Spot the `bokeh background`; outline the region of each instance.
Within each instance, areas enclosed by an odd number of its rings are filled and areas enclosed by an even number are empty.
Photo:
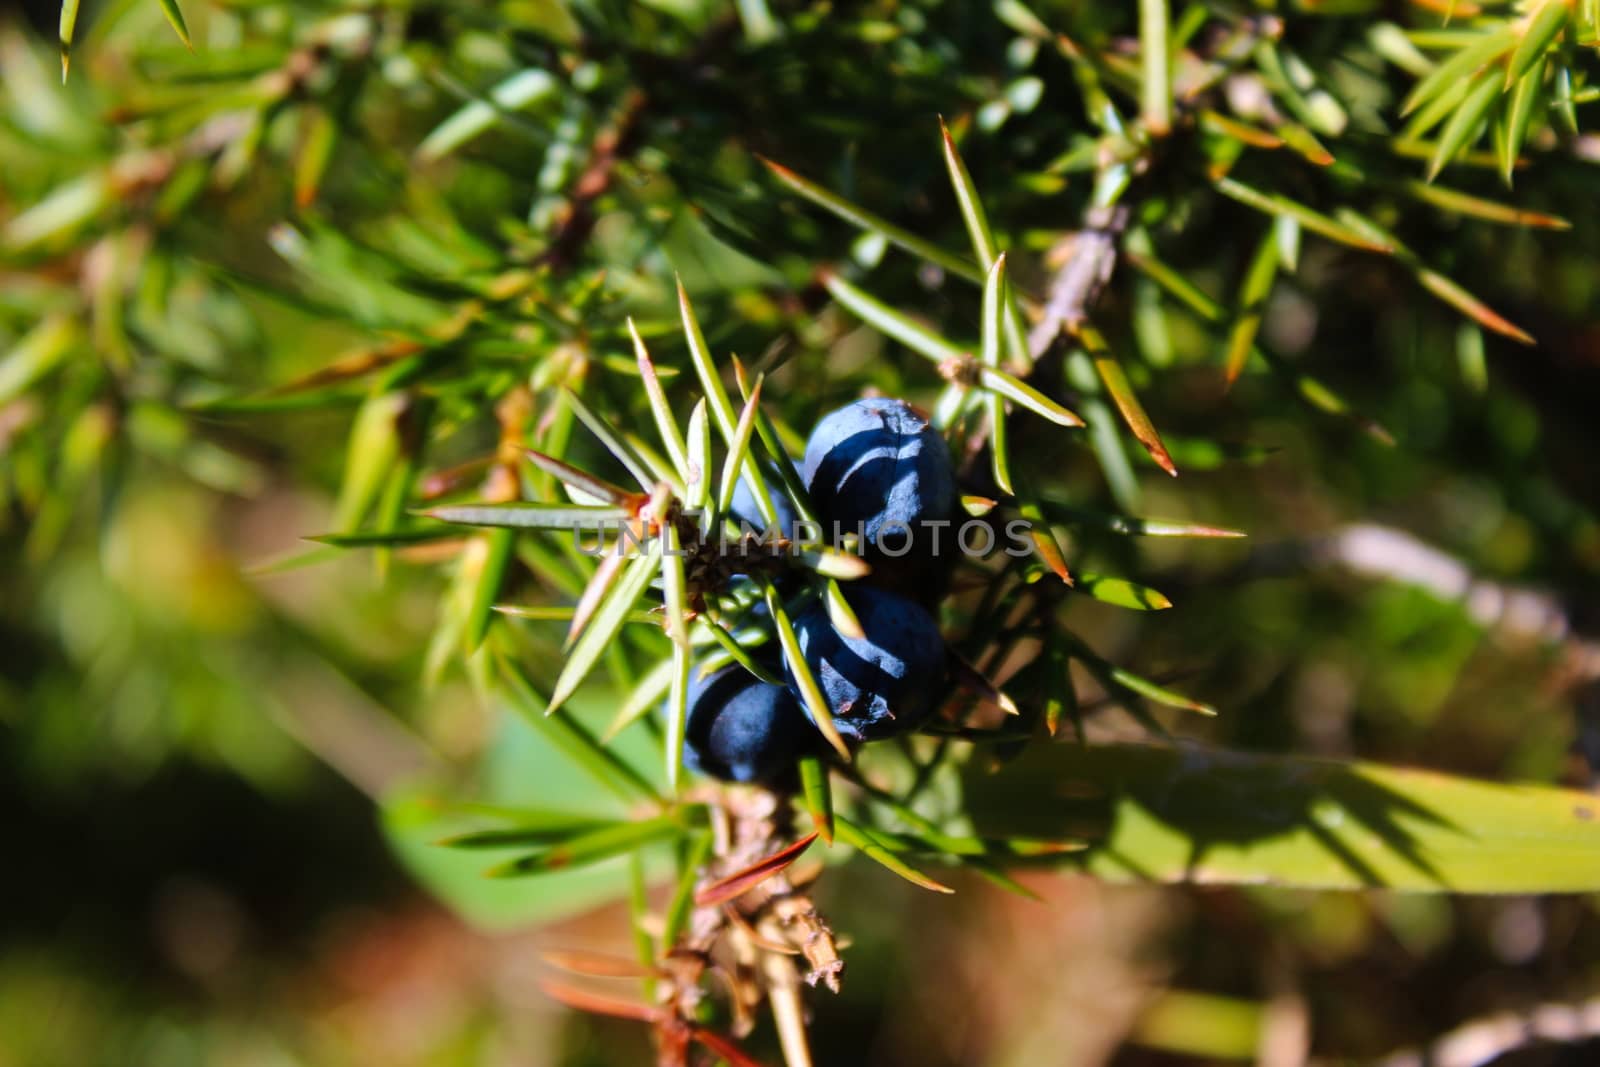
[[[434,856],[425,836],[429,792],[449,785],[512,800],[526,783],[558,774],[536,737],[448,670],[431,689],[419,681],[445,580],[421,552],[378,571],[369,553],[307,553],[304,537],[333,529],[350,409],[259,412],[187,422],[154,404],[114,411],[81,402],[82,379],[67,371],[0,408],[0,1065],[519,1066],[648,1063],[642,1029],[567,1013],[536,990],[543,948],[627,948],[627,922],[606,881],[476,888],[474,869]],[[1131,316],[1151,376],[1143,391],[1185,474],[1174,482],[1141,467],[1145,513],[1243,528],[1248,541],[1109,544],[1100,551],[1177,602],[1156,616],[1082,602],[1072,622],[1099,652],[1219,706],[1217,720],[1172,719],[1183,735],[1243,749],[1351,756],[1486,777],[1594,787],[1600,714],[1590,642],[1600,567],[1600,228],[1593,163],[1561,160],[1519,179],[1518,200],[1572,221],[1563,233],[1506,229],[1419,213],[1407,233],[1541,343],[1525,349],[1463,325],[1388,265],[1308,242],[1299,274],[1268,306],[1264,336],[1389,430],[1397,445],[1298,405],[1266,374],[1223,393],[1212,339],[1178,313]],[[1369,1062],[1487,1018],[1600,996],[1600,900],[1115,887],[1068,875],[1029,875],[1038,904],[956,876],[954,898],[928,896],[867,864],[829,873],[822,904],[851,943],[844,993],[812,998],[820,1064],[1011,1065]],[[676,268],[714,308],[740,312],[716,343],[752,353],[783,331],[804,351],[768,390],[799,420],[869,383],[927,400],[924,369],[829,312],[808,318],[720,228],[725,197],[746,250],[772,237],[782,273],[803,279],[810,260],[852,254],[848,229],[737,198],[744,165],[701,152],[695,108],[730,92],[747,93],[746,134],[762,149],[764,122],[810,100],[817,114],[781,146],[789,163],[846,155],[858,195],[928,232],[959,235],[940,177],[929,90],[958,39],[980,56],[971,95],[995,104],[1024,157],[1055,128],[1006,53],[1010,33],[980,5],[876,5],[860,19],[862,48],[922,49],[902,84],[761,67],[759,53],[732,57],[684,103],[683,154],[705,163],[700,195],[712,227],[631,238],[626,211],[597,228],[622,267],[662,283]],[[188,361],[174,372],[256,390],[317,368],[359,335],[247,286],[210,286],[200,262],[281,279],[273,232],[293,180],[270,154],[233,195],[209,198],[176,225],[184,248],[167,302],[140,325]],[[53,4],[0,11],[0,226],[21,216],[118,140],[107,117],[178,58],[156,4],[85,5],[84,56],[66,89],[57,87]],[[68,299],[75,260],[19,254],[0,260],[0,352],[11,348]],[[1171,254],[1214,292],[1247,251],[1240,208],[1211,207]],[[409,144],[455,105],[436,85],[415,83],[402,107],[370,114],[369,136]],[[71,450],[127,415],[136,438],[110,494],[99,477],[72,481]],[[912,267],[887,266],[879,283],[930,314],[973,316]],[[460,175],[481,218],[525,200],[502,171],[483,167]],[[500,133],[481,151],[530,173],[547,146]],[[329,196],[358,215],[374,175],[335,169]],[[1038,196],[1036,253],[1076,216]],[[1088,498],[1104,492],[1092,461],[1066,455],[1063,477]],[[1524,1054],[1523,1063],[1600,1064],[1592,1044]],[[27,435],[57,411],[87,412],[48,446]],[[978,184],[999,189],[1012,160],[972,156]],[[1109,708],[1090,714],[1096,737],[1138,736]],[[492,40],[458,45],[469,69],[496,67]],[[1048,428],[1021,426],[1018,454],[1048,447]],[[926,196],[901,199],[908,171],[928,177]],[[220,49],[226,20],[192,13]]]

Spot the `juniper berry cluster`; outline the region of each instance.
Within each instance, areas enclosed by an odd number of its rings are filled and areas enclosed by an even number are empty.
[[[832,413],[820,420],[806,446],[803,469],[806,488],[820,520],[829,527],[861,532],[874,571],[864,580],[846,584],[845,597],[862,627],[863,637],[848,637],[835,627],[826,606],[814,598],[793,617],[802,656],[823,692],[840,736],[852,743],[876,740],[914,729],[934,707],[945,677],[945,647],[935,618],[924,604],[900,591],[910,576],[931,590],[943,586],[941,560],[916,533],[926,522],[949,519],[956,503],[955,477],[948,449],[940,434],[910,405],[897,399],[865,398]],[[785,676],[789,685],[773,684],[732,663],[690,686],[684,761],[691,767],[724,780],[781,784],[799,757],[820,750],[821,737],[798,694],[795,667],[768,651],[766,665]],[[758,509],[747,485],[741,482],[734,497],[734,516],[755,524]],[[792,530],[794,511],[785,497],[772,493],[785,535]],[[879,538],[910,537],[907,551],[884,554]]]

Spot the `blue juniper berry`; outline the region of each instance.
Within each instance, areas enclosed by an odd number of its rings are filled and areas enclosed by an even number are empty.
[[[816,603],[799,614],[794,623],[800,648],[833,713],[834,723],[842,737],[854,741],[868,741],[905,732],[917,726],[932,708],[942,690],[945,673],[945,647],[935,618],[915,601],[891,591],[851,584],[844,592],[866,635],[859,639],[847,638],[834,627],[824,604]]]
[[[806,446],[802,474],[814,505],[825,524],[828,537],[861,529],[876,567],[881,561],[899,567],[931,561],[932,536],[926,522],[950,520],[955,510],[956,488],[952,461],[945,441],[922,414],[904,401],[890,398],[865,398],[828,414],[817,424]],[[950,553],[953,540],[948,529],[941,541],[941,555]]]
[[[788,777],[800,757],[814,750],[818,735],[790,689],[761,680],[736,662],[702,678],[695,678],[690,684],[683,760],[690,769],[727,781],[778,784]]]

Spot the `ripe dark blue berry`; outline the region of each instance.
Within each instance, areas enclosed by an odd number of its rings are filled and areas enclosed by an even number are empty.
[[[905,732],[922,722],[942,690],[945,671],[945,647],[935,619],[917,602],[895,593],[853,584],[844,592],[864,631],[863,639],[847,638],[834,627],[825,606],[819,603],[802,612],[794,621],[800,648],[828,703],[841,736],[858,741],[872,740]]]
[[[801,756],[813,750],[817,734],[790,689],[762,681],[736,662],[690,684],[683,760],[689,768],[726,781],[771,783],[783,777]]]
[[[957,497],[951,456],[942,437],[907,402],[886,398],[867,398],[830,413],[817,424],[806,447],[802,472],[811,497],[832,538],[835,524],[844,534],[861,528],[869,545],[884,547],[898,556],[910,537],[910,557],[924,559],[930,554],[932,537],[924,522],[951,519]]]

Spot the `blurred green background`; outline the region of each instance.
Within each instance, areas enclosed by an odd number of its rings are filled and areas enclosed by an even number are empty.
[[[594,803],[525,724],[479,699],[458,670],[419,684],[445,580],[424,551],[401,553],[381,576],[367,553],[307,553],[305,537],[334,529],[351,407],[193,416],[166,400],[196,381],[241,395],[314,371],[363,336],[359,323],[326,321],[315,300],[406,314],[362,250],[334,247],[341,218],[375,221],[374,197],[420,219],[443,210],[415,185],[396,194],[382,146],[413,144],[459,103],[446,88],[399,68],[446,54],[481,84],[508,65],[491,35],[446,34],[448,15],[422,5],[408,42],[386,56],[389,97],[360,113],[380,164],[353,155],[329,169],[327,213],[294,233],[272,228],[292,194],[292,133],[268,131],[259,173],[164,220],[161,300],[125,297],[141,343],[181,354],[114,398],[74,366],[0,406],[0,804],[6,828],[0,889],[0,1065],[576,1065],[649,1062],[644,1029],[571,1014],[536,991],[542,948],[628,948],[624,910],[584,905],[616,887],[616,869],[535,884],[481,884],[476,866],[435,850],[433,797],[449,788],[509,804],[531,795]],[[1593,161],[1557,160],[1518,179],[1517,201],[1571,220],[1563,233],[1500,228],[1425,212],[1405,215],[1407,239],[1541,342],[1518,348],[1432,303],[1390,264],[1307,242],[1298,274],[1267,307],[1263,336],[1393,434],[1396,446],[1296,404],[1271,374],[1250,374],[1224,395],[1211,335],[1134,283],[1116,298],[1149,372],[1140,387],[1184,474],[1174,482],[1141,465],[1142,513],[1246,529],[1249,541],[1106,541],[1100,558],[1171,595],[1175,609],[1147,616],[1075,601],[1072,624],[1099,653],[1219,706],[1217,720],[1169,719],[1183,736],[1247,750],[1372,759],[1481,777],[1594,787],[1600,750],[1593,596],[1600,584],[1600,228]],[[1078,876],[1030,874],[1037,904],[955,875],[956,897],[930,897],[867,864],[830,873],[821,902],[850,944],[844,994],[812,997],[819,1064],[966,1065],[1368,1062],[1485,1017],[1600,996],[1600,897],[1488,898],[1109,886]],[[637,305],[664,310],[673,269],[720,319],[716,346],[756,354],[780,333],[800,351],[769,388],[797,424],[867,383],[927,400],[926,369],[852,323],[797,302],[813,262],[857,257],[880,291],[973,330],[973,301],[856,243],[850,229],[749,193],[756,169],[709,114],[727,94],[744,94],[744,142],[829,180],[849,176],[853,196],[959,248],[931,116],[964,48],[973,71],[951,109],[990,109],[989,150],[967,155],[1017,244],[1038,252],[1078,214],[1019,180],[1064,144],[1069,76],[1043,71],[1044,105],[1017,67],[1018,38],[983,5],[877,5],[783,54],[733,47],[670,108],[679,158],[655,162],[595,225],[599,254]],[[52,5],[1,15],[0,224],[13,222],[121,144],[109,118],[118,107],[158,111],[151,87],[186,62],[154,4],[93,6],[72,82],[58,89]],[[592,134],[593,118],[556,108],[528,119],[537,136],[495,131],[456,175],[449,206],[483,244],[529,212],[507,170],[534,173],[562,122]],[[89,252],[17,248],[0,261],[0,351],[16,351],[41,323],[76,322]],[[1183,205],[1164,254],[1210,292],[1226,290],[1260,231],[1244,208],[1217,202]],[[275,25],[257,26],[259,57],[230,35],[229,6],[189,12],[202,54],[268,69]],[[325,242],[349,273],[297,289],[282,261],[293,241]],[[725,11],[658,4],[664,53]],[[1051,472],[1084,500],[1106,493],[1085,448]],[[1052,427],[1019,422],[1015,451],[1049,453]],[[1298,38],[1309,54],[1335,47],[1343,30],[1314,24]],[[1090,716],[1095,738],[1136,736],[1111,709]],[[1517,1062],[1600,1064],[1592,1044]],[[894,84],[849,48],[897,50]],[[413,293],[415,322],[433,321],[431,294]],[[285,6],[286,24],[338,11]],[[583,711],[604,720],[609,694],[596,689]]]

